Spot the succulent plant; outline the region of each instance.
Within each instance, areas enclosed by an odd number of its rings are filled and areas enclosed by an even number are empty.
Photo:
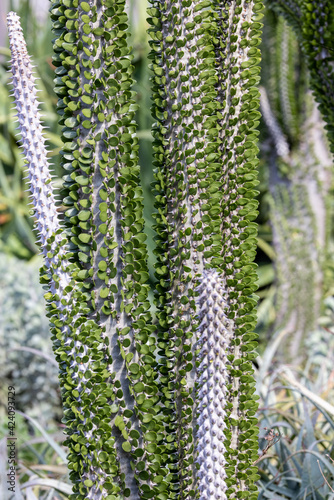
[[[73,499],[214,499],[257,498],[258,431],[256,414],[257,402],[252,362],[256,355],[255,312],[256,277],[254,259],[256,247],[257,186],[259,103],[259,73],[262,3],[258,0],[152,0],[148,15],[151,52],[153,133],[156,252],[155,310],[149,300],[147,253],[138,159],[132,65],[124,0],[54,0],[50,10],[53,23],[55,80],[62,136],[61,164],[66,173],[60,199],[66,210],[64,220],[59,214],[40,117],[33,72],[17,14],[8,14],[14,94],[37,228],[44,261],[40,279],[44,285],[53,347],[59,370],[70,475],[73,485]],[[310,82],[326,123],[330,142],[333,138],[332,56],[326,31],[332,22],[333,8],[329,2],[274,0],[272,7],[284,14],[298,38],[281,18],[271,38],[275,46],[274,72],[268,80],[274,95],[262,94],[262,111],[275,148],[271,158],[274,240],[278,250],[277,270],[282,287],[280,314],[285,326],[294,321],[295,344],[317,315],[321,296],[323,252],[327,234],[326,203],[327,187],[316,167],[319,154],[314,147],[314,123],[320,123],[312,100],[295,99],[295,74],[301,58],[299,40],[310,72]],[[264,486],[260,495],[287,494],[285,490]],[[296,276],[287,294],[283,276],[287,273]],[[311,208],[314,199],[321,201],[321,221]],[[293,153],[296,147],[302,147],[302,166]],[[305,106],[305,125],[296,117]],[[313,449],[316,445],[311,433],[306,446]],[[304,293],[311,283],[316,289],[315,295]],[[306,457],[305,464],[314,469],[313,458]],[[311,422],[305,406],[306,427]]]
[[[154,131],[157,253],[155,298],[157,313],[153,318],[148,297],[146,251],[133,98],[131,57],[127,42],[127,20],[123,1],[98,1],[61,0],[52,3],[51,13],[54,29],[56,88],[63,142],[62,164],[66,172],[61,202],[67,206],[65,221],[61,220],[57,211],[38,110],[32,69],[17,15],[8,14],[14,92],[41,246],[45,261],[41,280],[49,288],[46,297],[55,355],[58,363],[74,499],[153,498],[159,500],[178,498],[257,498],[256,478],[257,440],[255,384],[252,365],[255,354],[255,279],[256,213],[258,96],[261,2],[239,0],[220,2],[182,0],[163,4],[154,1],[149,11],[152,70]],[[212,362],[220,366],[220,391],[216,392],[216,372],[210,366]],[[215,408],[217,424],[212,426],[211,408]],[[219,336],[219,347],[212,344]]]

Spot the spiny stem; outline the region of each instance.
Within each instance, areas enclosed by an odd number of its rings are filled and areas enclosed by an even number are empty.
[[[27,164],[31,195],[37,221],[37,226],[43,253],[46,260],[46,265],[49,270],[53,269],[57,273],[61,293],[69,284],[71,279],[69,273],[59,268],[59,262],[65,254],[64,249],[60,249],[58,255],[56,249],[61,243],[62,239],[60,223],[56,209],[55,197],[52,191],[49,164],[39,109],[39,104],[36,97],[37,91],[33,74],[33,69],[24,38],[18,15],[11,11],[7,16],[10,47],[12,57],[11,64],[13,91],[22,140],[22,144]],[[55,293],[57,288],[54,281],[51,281],[51,292]],[[48,241],[53,235],[54,240],[50,245]]]
[[[197,448],[198,454],[197,461],[199,465],[198,478],[198,488],[200,492],[200,500],[227,500],[226,492],[227,486],[225,480],[227,476],[226,469],[226,460],[224,456],[226,449],[224,445],[226,424],[224,420],[226,416],[228,373],[226,367],[228,363],[227,356],[233,332],[233,321],[228,319],[228,292],[222,278],[215,269],[204,270],[202,280],[197,290],[200,294],[197,298],[198,311],[200,323],[198,328],[200,351],[198,358],[199,366],[197,372],[198,393],[197,422],[198,426],[197,437]]]

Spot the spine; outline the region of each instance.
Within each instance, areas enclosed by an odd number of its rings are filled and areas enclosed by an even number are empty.
[[[31,202],[34,208],[40,242],[46,265],[47,271],[50,275],[56,273],[58,284],[51,282],[51,292],[55,294],[58,287],[64,293],[71,280],[70,274],[66,270],[66,250],[62,248],[63,235],[56,207],[55,199],[52,189],[52,182],[47,155],[47,150],[43,133],[43,129],[40,118],[39,105],[32,64],[28,54],[19,18],[14,12],[10,12],[7,17],[11,56],[11,65],[13,92],[21,136],[21,140],[24,154],[26,160],[28,177],[30,182]]]

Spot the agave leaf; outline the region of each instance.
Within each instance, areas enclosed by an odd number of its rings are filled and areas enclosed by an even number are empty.
[[[8,139],[6,139],[1,133],[0,136],[0,160],[6,163],[10,164],[12,160],[12,157]],[[1,116],[0,119],[1,121]]]
[[[262,387],[262,382],[268,372],[274,356],[281,343],[286,335],[290,333],[289,329],[285,328],[277,330],[272,340],[268,345],[263,355],[261,361],[259,357],[258,360],[260,367],[259,374],[257,378],[259,387]]]
[[[30,487],[28,488],[27,488],[26,492],[26,496],[27,500],[38,500],[38,499],[34,493],[31,487]]]
[[[319,452],[315,451],[308,449],[310,450],[306,450],[306,453],[313,455],[316,459],[317,457],[317,469],[320,470],[321,464],[322,463],[326,468],[331,476],[334,476],[334,467],[333,463],[329,460],[324,455]]]
[[[2,158],[0,158],[0,184],[2,187],[2,189],[5,193],[12,194],[12,191],[6,175],[5,172],[2,161]],[[0,144],[0,146],[2,142],[1,140]]]
[[[272,264],[264,264],[266,265],[259,266],[257,270],[258,278],[258,284],[259,288],[263,287],[272,283],[274,279],[275,275],[274,269]]]
[[[260,495],[258,496],[258,500],[261,500],[265,498],[276,500],[282,499],[286,499],[285,495],[284,497],[270,491],[265,491],[265,493],[262,489],[260,492]]]
[[[293,463],[297,470],[298,475],[300,478],[303,472],[303,464],[299,462],[297,458],[292,454],[291,453],[290,457],[293,462]],[[298,437],[297,445],[297,449],[299,449],[298,446],[298,442],[300,437],[302,437],[302,431],[301,431]],[[301,446],[301,441],[300,444]]]
[[[333,465],[320,453],[309,449],[305,450],[300,450],[289,457],[291,460],[295,455],[300,454],[305,456],[303,463],[303,471],[301,487],[301,493],[306,494],[308,487],[313,485],[312,494],[313,496],[315,490],[319,490],[325,483],[324,479],[321,473],[320,462],[324,464],[330,474],[333,475],[334,471]],[[322,499],[324,498],[321,493],[317,491],[317,496],[313,497],[317,499]],[[308,462],[309,457],[313,455],[314,459],[314,462]]]
[[[9,49],[4,47],[0,47],[0,55],[4,55],[5,56],[10,57],[11,53],[10,55],[10,51]]]
[[[286,475],[285,479],[287,483],[287,485],[291,491],[298,491],[298,484],[300,480],[297,476],[294,470],[293,470],[288,462],[292,454],[285,440],[282,440],[278,443],[280,448],[279,455],[281,462],[282,468]]]
[[[317,490],[323,485],[323,480],[322,475],[320,470],[317,466],[317,460],[313,455],[306,453],[305,458],[303,462],[303,468],[301,477],[302,479],[302,486],[301,484],[302,491],[306,491],[310,488]],[[312,425],[306,403],[304,404],[305,410],[305,427],[306,431],[304,439],[305,439],[304,444],[309,449],[316,447],[316,442],[314,434]]]
[[[301,384],[294,378],[291,371],[284,367],[284,372],[281,373],[281,377],[292,385],[291,389],[298,389],[301,394],[309,399],[313,404],[316,403],[321,407],[334,416],[334,406],[329,403],[318,396]]]
[[[333,420],[324,409],[321,408],[318,404],[313,401],[313,404],[321,413],[332,428],[333,430],[334,428],[334,422]]]
[[[305,441],[306,445],[308,448],[313,447],[313,446],[316,441],[316,439],[314,434],[314,430],[310,417],[308,406],[304,400],[303,402],[304,409],[305,415],[305,426],[307,433],[306,431]]]
[[[277,476],[269,483],[265,485],[261,485],[263,486],[264,496],[264,498],[271,498],[274,500],[281,498],[295,499],[296,497],[296,491],[285,487],[279,486],[280,485],[273,483],[278,481],[280,477],[284,476],[285,473],[283,473],[278,476]],[[280,493],[285,496],[278,496],[277,493]],[[300,482],[300,479],[297,479],[297,482]]]
[[[43,428],[36,420],[23,412],[17,411],[17,413],[21,415],[25,418],[29,420],[34,426],[43,436],[49,444],[53,449],[59,456],[66,465],[67,461],[66,455],[64,451],[53,439]]]
[[[15,220],[18,234],[19,234],[25,244],[36,254],[39,250],[35,242],[36,238],[34,234],[31,230],[31,228],[26,218],[19,212],[17,212],[16,215]]]
[[[299,431],[298,438],[296,444],[296,451],[298,451],[302,449],[302,445],[304,430],[304,424],[301,428],[300,433]]]
[[[257,311],[258,321],[258,325],[266,325],[271,324],[274,320],[276,314],[274,304],[274,297],[276,292],[276,288],[273,284],[269,289],[266,289],[262,292],[265,292],[265,296],[259,305]],[[259,292],[256,294],[260,296]]]
[[[38,486],[52,488],[62,493],[68,494],[68,495],[72,494],[72,486],[62,481],[60,481],[53,479],[45,478],[45,479],[37,477],[35,478],[31,479],[21,485],[21,489],[24,489],[29,488],[34,486]]]
[[[32,465],[30,466],[30,470],[35,471],[39,471],[39,470],[52,472],[58,474],[63,474],[63,475],[67,474],[68,470],[66,466],[64,465],[60,465],[40,464],[35,464],[37,465]]]

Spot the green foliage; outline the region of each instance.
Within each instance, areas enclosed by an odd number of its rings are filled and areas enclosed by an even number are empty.
[[[127,19],[122,1],[95,5],[75,0],[61,0],[52,4],[57,95],[63,141],[62,166],[66,171],[62,202],[67,206],[64,234],[55,211],[40,124],[31,133],[28,125],[38,113],[36,100],[24,90],[33,83],[25,50],[17,18],[9,16],[15,94],[41,241],[45,259],[42,280],[50,289],[46,295],[56,358],[59,364],[71,477],[78,499],[91,494],[155,497],[196,495],[196,474],[193,430],[197,422],[194,383],[197,377],[194,353],[196,346],[199,313],[195,305],[196,288],[205,268],[217,267],[227,288],[228,300],[224,314],[234,328],[228,353],[229,392],[226,414],[227,482],[222,486],[229,496],[254,499],[256,468],[251,466],[256,454],[256,400],[251,363],[254,356],[254,299],[250,296],[255,290],[254,256],[256,203],[255,197],[256,136],[258,93],[255,87],[259,70],[260,2],[227,8],[219,4],[207,11],[208,4],[195,2],[187,11],[181,4],[149,11],[153,46],[154,96],[153,116],[158,120],[155,137],[157,194],[157,288],[158,328],[151,324],[147,295],[146,236],[143,232],[142,202],[135,131],[131,60],[126,42]],[[206,485],[220,489],[220,482],[203,477],[198,489],[206,496]],[[178,24],[185,15],[186,32],[169,35],[171,26]],[[233,24],[227,22],[232,11],[237,16]],[[20,74],[27,80],[18,86]],[[107,408],[114,413],[110,423]],[[167,44],[160,52],[160,40]],[[65,233],[70,245],[65,248]],[[156,340],[160,351],[155,355]],[[27,99],[31,101],[24,113]]]
[[[276,331],[283,327],[290,331],[290,337],[284,357],[297,364],[303,355],[303,346],[308,334],[315,327],[318,317],[324,288],[323,284],[327,261],[330,217],[329,210],[330,188],[332,176],[332,162],[320,117],[309,90],[307,73],[296,36],[285,20],[268,11],[265,20],[265,36],[268,43],[263,52],[264,62],[263,66],[261,106],[265,125],[263,147],[263,157],[269,167],[269,191],[270,221],[273,232],[277,289],[275,294],[276,317],[272,328]],[[264,145],[269,135],[271,148],[265,151]]]
[[[47,500],[51,496],[60,500],[67,500],[71,492],[71,486],[69,483],[68,472],[66,464],[66,452],[58,443],[62,438],[62,433],[53,426],[48,425],[48,432],[38,423],[40,419],[38,415],[38,421],[30,417],[24,413],[16,413],[15,420],[15,432],[17,437],[16,448],[18,453],[17,468],[17,479],[15,487],[17,496],[21,498],[37,498],[40,500]],[[8,493],[6,461],[2,460],[0,466],[0,493],[2,498],[6,498]],[[6,446],[7,440],[2,438],[8,433],[7,422],[3,419],[3,427],[0,427],[0,454],[5,457],[7,453]]]
[[[156,208],[157,256],[156,276],[158,280],[156,298],[160,328],[159,338],[164,417],[168,429],[181,429],[181,434],[174,437],[175,460],[182,464],[181,495],[193,495],[190,468],[193,459],[192,404],[191,398],[195,368],[192,362],[193,341],[198,325],[194,291],[205,268],[215,267],[222,272],[228,286],[229,304],[228,317],[234,322],[235,328],[229,358],[229,368],[236,392],[230,395],[226,424],[230,430],[226,432],[229,474],[227,495],[251,495],[256,474],[251,467],[257,431],[253,417],[256,410],[251,363],[254,353],[239,349],[242,341],[247,342],[251,352],[256,336],[249,333],[256,323],[252,312],[255,302],[250,296],[256,290],[254,265],[250,264],[255,255],[256,227],[253,221],[257,214],[255,196],[257,155],[255,127],[260,114],[256,111],[259,53],[257,46],[260,41],[260,3],[237,8],[234,23],[228,22],[228,17],[236,6],[214,5],[215,11],[211,13],[204,1],[195,6],[195,17],[190,8],[184,10],[185,32],[178,32],[178,19],[181,15],[181,3],[170,10],[168,5],[162,9],[153,1],[150,13],[153,80],[153,110],[157,123],[154,130]],[[246,396],[249,403],[243,403]]]
[[[91,310],[87,316],[99,321],[112,346],[113,356],[123,358],[128,377],[122,376],[116,398],[111,400],[115,409],[114,431],[117,437],[117,448],[123,462],[129,452],[134,453],[138,445],[138,424],[134,422],[133,413],[135,407],[139,420],[143,420],[142,411],[148,408],[148,401],[155,402],[154,372],[151,367],[155,341],[151,336],[152,327],[149,323],[147,292],[146,237],[143,233],[142,194],[139,184],[138,149],[133,118],[136,108],[133,99],[130,57],[126,42],[126,16],[123,2],[105,6],[103,13],[78,2],[67,2],[67,4],[55,3],[51,12],[57,37],[54,45],[56,53],[54,60],[57,77],[58,108],[62,116],[63,166],[66,171],[64,201],[69,208],[66,213],[67,224],[71,229],[70,238],[77,265],[76,277],[83,282],[84,296]],[[143,421],[142,440],[147,443],[150,429]],[[134,342],[148,345],[141,350],[145,357],[139,357],[140,348],[134,349]],[[138,478],[149,474],[141,468]],[[100,51],[102,59],[93,59]],[[112,27],[114,34],[112,38],[108,32]],[[128,464],[127,478],[132,473]],[[129,487],[133,494],[136,489],[134,485]],[[82,48],[78,40],[84,41]],[[88,296],[91,290],[93,300]],[[79,26],[78,32],[72,31]]]
[[[324,477],[328,478],[333,477],[334,469],[333,465],[325,453],[328,449],[327,441],[329,424],[324,418],[320,419],[315,410],[311,410],[310,405],[302,398],[296,400],[290,396],[277,403],[275,411],[279,410],[281,414],[281,419],[276,421],[271,417],[261,419],[261,423],[266,429],[281,433],[274,439],[278,441],[270,451],[270,458],[264,458],[259,468],[260,478],[259,483],[260,493],[258,499],[273,498],[287,498],[310,497],[318,500],[333,498],[332,492],[326,483]],[[265,447],[268,443],[268,430],[260,446]],[[321,445],[316,441],[320,436]],[[326,415],[327,420],[331,419]]]

